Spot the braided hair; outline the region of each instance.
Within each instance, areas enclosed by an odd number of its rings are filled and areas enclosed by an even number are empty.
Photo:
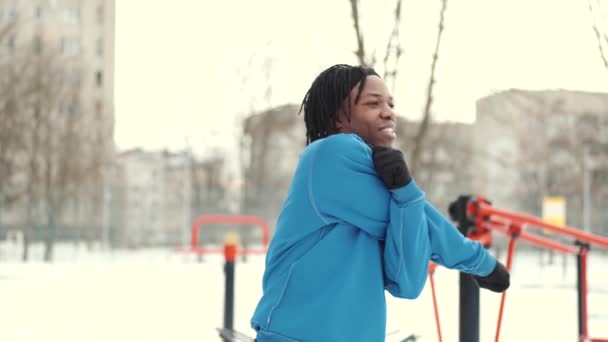
[[[301,105],[300,112],[304,111],[304,119],[306,126],[307,145],[314,141],[328,136],[337,133],[336,122],[338,119],[339,111],[342,107],[344,100],[348,98],[347,105],[349,109],[344,111],[349,122],[351,118],[350,92],[360,81],[360,86],[357,94],[355,98],[355,104],[359,101],[362,91],[365,87],[366,77],[372,75],[379,76],[374,69],[362,66],[352,66],[344,64],[337,64],[323,71],[313,82],[306,94]]]

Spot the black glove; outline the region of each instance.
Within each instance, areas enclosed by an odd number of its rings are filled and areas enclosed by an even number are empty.
[[[510,274],[502,263],[497,260],[496,265],[493,271],[488,275],[484,277],[473,275],[473,277],[479,286],[479,287],[487,289],[494,292],[503,292],[509,288],[510,284]]]
[[[470,195],[460,195],[458,199],[450,204],[448,210],[449,215],[452,221],[457,222],[459,231],[464,235],[466,235],[475,229],[475,223],[467,214],[467,207],[469,203],[474,198]]]
[[[396,189],[409,184],[412,178],[404,159],[401,151],[389,147],[379,146],[372,146],[372,157],[375,169],[378,175],[388,189]]]

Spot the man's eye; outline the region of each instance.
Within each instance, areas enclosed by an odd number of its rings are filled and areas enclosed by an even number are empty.
[[[375,106],[379,105],[379,102],[375,101],[376,102],[369,102],[366,104],[370,105]]]
[[[396,108],[394,107],[396,106],[392,103],[389,103],[389,107],[392,109]]]

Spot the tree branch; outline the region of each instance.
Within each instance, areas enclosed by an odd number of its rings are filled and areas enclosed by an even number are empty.
[[[601,34],[598,27],[595,17],[595,15],[591,1],[592,0],[588,0],[589,9],[592,20],[592,28],[596,37],[598,45],[598,49],[603,62],[605,68],[608,70],[608,59],[603,48],[602,37],[604,38],[604,42],[608,42],[608,38],[605,34]],[[601,8],[599,11],[601,12]],[[598,5],[599,7],[599,2]]]
[[[391,87],[392,92],[394,93],[395,83],[398,71],[398,64],[402,51],[400,41],[400,31],[399,29],[401,17],[401,8],[402,0],[397,0],[394,15],[394,22],[393,29],[390,36],[387,44],[385,56],[383,60],[384,66],[384,72],[383,77],[387,83],[390,77],[392,82]],[[389,70],[388,62],[392,52],[394,52],[395,56],[394,64],[392,70]]]
[[[358,4],[358,0],[349,0],[351,5],[353,23],[357,40],[357,50],[355,53],[358,59],[360,65],[368,65],[366,62],[366,56],[364,44],[364,41],[360,27],[359,20]]]
[[[441,39],[444,28],[445,13],[447,6],[447,0],[442,0],[442,4],[440,14],[436,44],[432,60],[431,69],[427,91],[427,95],[422,121],[417,134],[414,138],[412,156],[411,154],[412,169],[415,171],[420,162],[421,154],[423,147],[423,142],[426,135],[432,119],[431,116],[431,108],[433,100],[433,92],[435,81],[435,73]]]

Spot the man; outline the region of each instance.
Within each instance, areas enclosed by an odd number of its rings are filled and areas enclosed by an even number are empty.
[[[449,268],[472,274],[481,286],[500,293],[509,287],[509,275],[505,268],[478,243],[463,237],[452,224],[425,200],[424,193],[411,177],[401,152],[391,147],[396,137],[395,128],[394,100],[383,81],[372,68],[344,65],[335,65],[324,71],[313,82],[302,103],[307,131],[307,146],[302,153],[287,197],[278,220],[276,231],[267,254],[263,285],[264,293],[251,320],[259,342],[276,341],[384,341],[386,325],[385,289],[398,298],[417,298],[425,285],[430,260]]]

